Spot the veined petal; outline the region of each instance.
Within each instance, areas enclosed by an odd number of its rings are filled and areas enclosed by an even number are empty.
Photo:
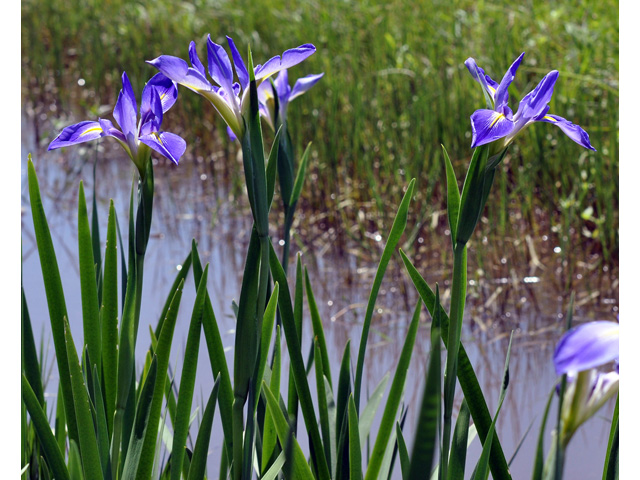
[[[473,58],[469,57],[464,63],[468,70],[472,76],[482,87],[485,92],[493,102],[495,98],[495,94],[499,85],[487,75],[485,73],[483,69],[479,67]]]
[[[306,92],[312,87],[323,77],[324,73],[318,74],[313,74],[300,78],[296,81],[289,97],[289,101],[290,101]]]
[[[246,90],[249,84],[249,75],[246,67],[243,60],[232,39],[228,36],[226,36],[231,51],[236,73],[241,86],[242,86],[242,90]]]
[[[548,114],[541,117],[539,121],[551,123],[557,126],[572,140],[585,148],[595,151],[597,150],[590,144],[589,136],[587,132],[579,126],[559,116]]]
[[[208,65],[209,74],[216,83],[224,88],[229,88],[233,82],[233,70],[228,56],[224,48],[212,41],[210,35],[209,35],[207,39]]]
[[[577,372],[591,369],[619,358],[619,323],[604,321],[597,321],[584,324],[569,331],[562,337],[556,348],[553,359],[557,375],[571,372]]]
[[[162,113],[167,112],[176,102],[178,94],[176,83],[161,73],[158,73],[149,80],[143,89],[141,109],[141,116],[145,106],[144,104],[145,100],[145,91],[150,88],[155,90],[158,95],[161,102],[162,109]]]
[[[471,117],[471,121],[473,133],[471,148],[487,144],[506,136],[514,129],[514,123],[503,114],[490,109],[481,109],[475,111]]]
[[[558,71],[555,70],[548,73],[533,90],[523,97],[519,105],[518,110],[514,118],[515,122],[523,125],[541,115],[548,108],[548,104],[552,97],[555,84],[559,75]]]
[[[206,78],[197,69],[188,67],[187,62],[177,57],[163,55],[153,60],[147,62],[173,81],[198,93],[211,90],[212,86]]]
[[[126,73],[122,74],[122,83],[123,87],[120,91],[113,113],[114,117],[119,125],[128,142],[133,141],[137,135],[137,105],[134,93]]]
[[[166,132],[153,132],[140,137],[140,141],[173,162],[178,165],[180,157],[181,157],[186,149],[186,142],[179,136],[175,134]]]
[[[82,143],[102,137],[103,130],[99,123],[95,121],[82,121],[80,123],[65,127],[51,143],[48,148],[48,151],[59,148]]]
[[[273,57],[262,65],[255,68],[255,73],[256,81],[263,80],[283,69],[287,69],[300,63],[314,53],[317,49],[311,44],[303,44],[302,46],[287,50],[280,56]]]
[[[237,97],[234,92],[233,83],[233,73],[228,55],[223,47],[213,42],[208,35],[207,44],[209,73],[213,80],[219,84],[226,95],[226,101],[236,116],[240,118],[240,112],[238,104]]]
[[[202,76],[206,78],[206,75],[204,67],[198,56],[195,42],[191,40],[189,47],[189,55],[190,61],[192,65]]]
[[[495,110],[505,114],[504,107],[506,107],[508,103],[508,88],[513,81],[517,70],[521,62],[524,55],[524,51],[512,64],[505,74],[496,91],[494,99],[495,103]]]

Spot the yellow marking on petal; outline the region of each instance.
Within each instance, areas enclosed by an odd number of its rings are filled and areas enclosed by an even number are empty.
[[[101,127],[97,126],[98,127],[93,127],[86,130],[78,136],[80,136],[80,137],[88,134],[89,133],[97,131],[98,132],[102,132],[103,130]]]
[[[489,128],[491,128],[499,121],[503,118],[505,118],[505,115],[500,113],[498,113],[495,118],[489,126]]]
[[[491,92],[495,94],[496,93],[496,89],[490,85],[487,85],[487,86],[491,91]]]
[[[156,138],[158,142],[162,145],[164,145],[163,142],[157,132],[153,132],[153,134]]]
[[[160,100],[161,100],[166,96],[166,92],[160,95]]]
[[[547,115],[546,114],[543,118],[543,119],[553,122],[557,122],[557,120],[552,117],[551,117]]]

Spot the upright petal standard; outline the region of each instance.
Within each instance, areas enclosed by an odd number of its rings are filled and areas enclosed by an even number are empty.
[[[517,111],[514,115],[508,105],[508,89],[524,56],[523,52],[514,62],[508,70],[499,85],[479,67],[473,58],[469,58],[464,62],[473,77],[482,87],[487,99],[488,108],[476,110],[471,117],[471,122],[473,134],[471,148],[501,140],[501,147],[506,147],[524,127],[534,122],[540,121],[554,124],[560,128],[567,136],[580,145],[595,152],[595,148],[590,144],[589,136],[585,130],[560,116],[549,114],[549,105],[559,73],[554,70],[547,74],[541,81],[534,90],[525,95],[520,102]]]
[[[50,150],[82,143],[102,137],[113,137],[121,144],[142,175],[144,174],[145,166],[152,149],[177,165],[186,148],[186,142],[178,135],[160,131],[164,113],[168,111],[177,99],[177,88],[174,82],[160,72],[148,81],[142,92],[139,121],[137,103],[131,84],[125,72],[122,76],[122,87],[112,114],[121,129],[115,128],[110,120],[85,121],[66,127],[51,143],[47,149]]]
[[[189,50],[190,68],[187,62],[177,57],[162,55],[153,60],[147,62],[173,81],[192,90],[208,99],[228,125],[232,137],[243,138],[245,131],[245,121],[243,116],[248,100],[249,72],[234,42],[230,37],[226,37],[231,54],[231,58],[222,46],[217,44],[207,37],[207,71],[199,58],[194,41],[190,43]],[[300,63],[315,52],[315,47],[309,43],[287,50],[280,56],[273,57],[262,65],[256,65],[253,72],[258,86],[270,76]],[[206,78],[206,71],[212,79],[213,83]],[[234,69],[238,80],[234,82]]]

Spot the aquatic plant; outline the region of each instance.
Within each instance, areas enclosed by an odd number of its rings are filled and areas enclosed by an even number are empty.
[[[288,234],[305,178],[309,149],[304,152],[294,181],[294,158],[287,126],[288,102],[314,85],[322,75],[306,76],[289,88],[287,70],[316,52],[312,43],[291,49],[254,68],[250,50],[246,65],[231,38],[227,37],[231,57],[208,37],[208,79],[192,42],[189,49],[191,68],[183,59],[163,55],[148,63],[161,71],[144,88],[138,122],[136,98],[126,76],[113,114],[122,130],[115,129],[109,121],[83,122],[66,128],[49,146],[56,148],[108,136],[117,138],[138,169],[138,195],[131,194],[128,224],[128,260],[121,239],[122,301],[118,302],[117,218],[111,202],[103,269],[98,228],[90,229],[82,182],[79,190],[78,229],[84,345],[79,354],[70,331],[59,272],[33,163],[28,161],[29,192],[60,378],[60,396],[54,433],[48,423],[38,362],[23,292],[23,435],[34,431],[39,440],[28,450],[23,441],[23,466],[36,475],[58,478],[125,479],[204,479],[216,403],[220,411],[223,439],[219,477],[240,480],[257,478],[388,479],[398,458],[403,478],[416,479],[435,474],[442,479],[464,478],[471,418],[483,445],[472,479],[511,479],[510,469],[495,428],[508,389],[511,341],[507,349],[497,408],[492,416],[461,339],[467,287],[467,247],[489,198],[495,173],[514,135],[533,120],[554,122],[579,144],[593,150],[585,131],[558,116],[548,116],[548,103],[558,74],[552,72],[525,98],[514,116],[508,106],[508,90],[522,57],[514,63],[498,86],[471,58],[466,64],[481,84],[491,108],[471,114],[475,147],[461,191],[452,164],[444,147],[448,219],[454,258],[449,313],[442,309],[438,284],[433,290],[401,249],[401,258],[419,294],[376,432],[372,427],[390,377],[385,376],[365,404],[362,393],[363,374],[374,309],[384,274],[407,225],[416,179],[408,183],[388,235],[368,298],[354,373],[351,366],[351,346],[347,341],[335,383],[322,324],[308,274],[298,255],[294,283],[287,276]],[[144,259],[151,225],[154,184],[150,148],[177,163],[185,148],[175,135],[159,132],[164,113],[175,103],[177,82],[211,101],[241,145],[246,186],[253,218],[239,299],[234,309],[236,322],[233,366],[229,368],[207,287],[208,266],[202,267],[196,240],[177,275],[155,329],[150,329],[149,347],[141,373],[134,367],[141,307]],[[596,374],[593,368],[617,358],[616,326],[601,323],[571,330],[559,343],[555,356],[557,374],[564,374],[560,390],[558,435],[548,458],[545,478],[561,479],[564,447],[579,426],[616,392],[617,376]],[[411,455],[402,431],[407,408],[400,408],[423,304],[431,314],[431,348]],[[168,369],[176,319],[187,274],[192,267],[196,291],[177,396]],[[214,382],[192,451],[187,451],[200,336],[204,332]],[[280,263],[269,238],[269,220],[278,176],[285,215],[285,249]],[[313,349],[305,362],[301,346],[305,290],[313,328]],[[284,332],[290,364],[289,390],[286,401],[280,390]],[[261,115],[277,131],[269,152],[265,152]],[[306,455],[298,441],[298,410],[301,414],[310,447]],[[617,464],[614,428],[604,471]],[[464,399],[454,424],[454,396],[459,381]],[[164,404],[174,432],[169,443],[169,427],[160,415]],[[313,368],[317,398],[313,398],[308,377]],[[170,459],[159,465],[161,449],[170,451]],[[447,350],[444,369],[440,358],[442,344]],[[362,450],[372,442],[364,467]],[[536,461],[534,479],[543,474]],[[263,81],[279,71],[273,84]],[[98,222],[94,196],[94,226]]]

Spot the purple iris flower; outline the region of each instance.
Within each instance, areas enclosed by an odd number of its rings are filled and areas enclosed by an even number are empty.
[[[47,149],[50,150],[82,143],[102,137],[113,137],[121,144],[142,175],[150,153],[150,148],[172,161],[177,165],[186,148],[186,143],[179,135],[159,131],[163,118],[163,114],[170,109],[177,99],[177,85],[163,74],[157,74],[149,80],[143,89],[139,122],[137,116],[137,103],[132,87],[126,73],[122,74],[122,88],[113,112],[114,117],[121,129],[115,128],[111,121],[103,119],[96,121],[85,121],[66,127],[62,131],[51,143]]]
[[[590,142],[588,133],[577,125],[559,116],[548,113],[549,105],[559,73],[555,70],[548,73],[534,89],[523,97],[515,114],[511,110],[508,105],[508,88],[514,79],[517,70],[525,53],[521,53],[508,70],[499,84],[485,74],[484,70],[478,66],[473,58],[469,58],[464,62],[475,80],[480,83],[494,108],[480,109],[475,111],[471,117],[473,135],[471,148],[503,139],[503,146],[506,147],[521,130],[531,123],[538,121],[546,122],[556,125],[573,141],[586,148],[595,151]]]
[[[207,39],[208,73],[214,83],[207,81],[205,69],[196,52],[195,42],[190,42],[189,51],[191,67],[181,58],[165,55],[160,56],[148,62],[173,81],[192,90],[208,99],[223,118],[235,137],[242,138],[245,131],[245,124],[242,113],[248,110],[248,98],[249,74],[247,68],[232,39],[227,37],[228,46],[231,52],[231,60],[223,47],[213,42],[209,35]],[[280,71],[298,64],[314,53],[316,49],[312,44],[306,44],[287,50],[280,56],[275,56],[263,64],[255,66],[254,73],[258,86],[263,80]],[[234,82],[234,66],[238,82]]]
[[[561,339],[556,348],[553,359],[557,375],[591,369],[613,361],[617,361],[619,356],[619,323],[607,321],[596,321],[581,325],[568,331]]]
[[[276,115],[275,109],[274,92],[271,84],[266,82],[262,83],[258,89],[258,94],[260,114],[264,117],[272,128],[276,131],[276,117],[279,116],[280,122],[285,124],[287,110],[289,102],[308,91],[313,86],[323,77],[324,73],[308,75],[297,80],[292,88],[289,84],[288,79],[288,70],[284,68],[274,80],[275,92],[278,98],[279,110]]]
[[[591,417],[611,398],[617,393],[619,384],[618,362],[619,356],[619,323],[604,321],[597,321],[584,324],[570,330],[562,337],[555,350],[553,359],[557,375],[567,374],[569,382],[566,389],[562,407],[562,418],[561,441],[565,447],[579,426]],[[615,370],[606,373],[597,370],[597,368],[613,361],[617,362]]]

